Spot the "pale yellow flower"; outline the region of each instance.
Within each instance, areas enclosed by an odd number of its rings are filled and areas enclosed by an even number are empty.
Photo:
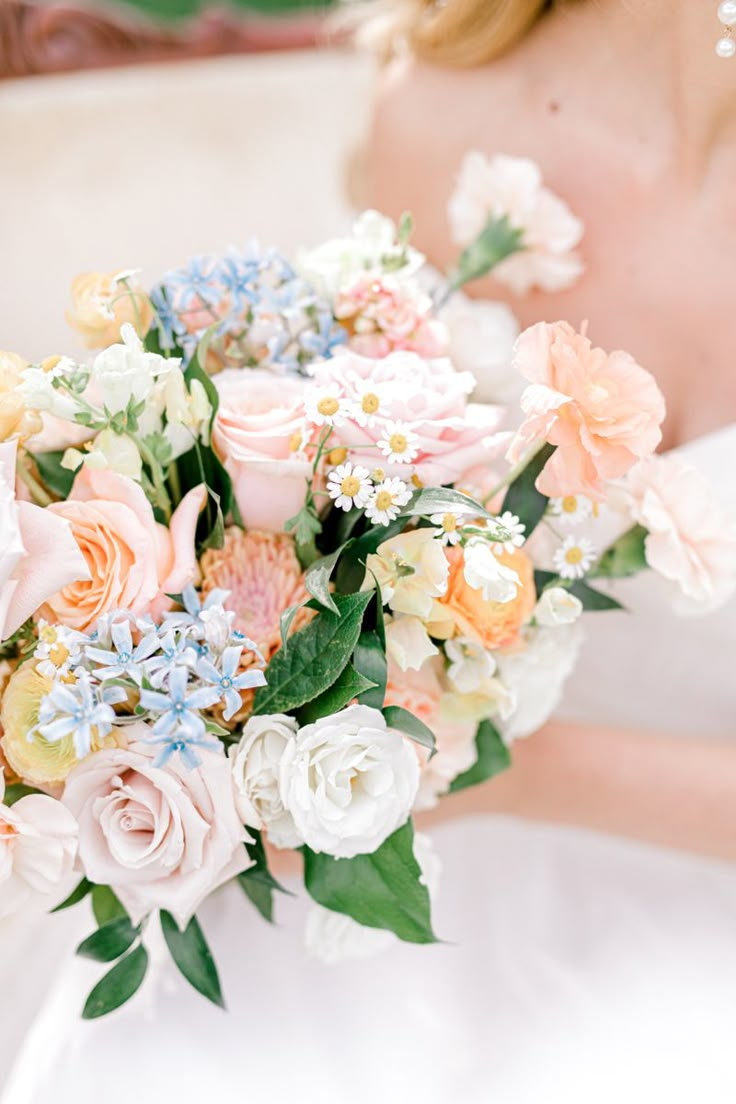
[[[16,354],[0,350],[0,442],[13,438],[23,439],[40,432],[43,422],[39,413],[28,409],[19,388],[22,378],[22,372],[28,366],[25,360]]]
[[[72,309],[66,312],[66,319],[70,326],[80,334],[88,348],[104,348],[119,342],[122,324],[131,323],[142,338],[153,320],[153,312],[148,296],[136,285],[134,275],[124,272],[114,273],[84,273],[76,277],[71,287]]]
[[[428,527],[401,534],[382,543],[375,554],[369,554],[366,561],[367,573],[362,589],[370,589],[374,584],[374,578],[378,583],[384,600],[394,612],[408,614],[426,621],[433,609],[433,600],[446,594],[449,571],[449,564],[441,543],[435,539],[436,531]]]

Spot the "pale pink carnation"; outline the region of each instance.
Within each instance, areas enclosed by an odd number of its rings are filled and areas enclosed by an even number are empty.
[[[583,494],[597,502],[605,498],[605,482],[624,476],[638,460],[649,457],[661,442],[661,424],[665,416],[665,402],[653,376],[624,351],[607,352],[593,346],[585,334],[576,332],[567,322],[535,324],[522,333],[515,348],[515,363],[520,373],[531,382],[522,395],[521,403],[525,418],[509,448],[508,459],[515,464],[532,446],[545,441],[557,447],[536,481],[537,490],[550,497]]]
[[[682,597],[677,606],[683,613],[706,613],[723,605],[736,592],[736,518],[716,501],[711,485],[697,469],[677,455],[655,456],[636,466],[630,473],[623,487],[630,517],[649,531],[644,544],[649,567],[678,587]]]
[[[338,293],[335,303],[335,317],[347,327],[351,335],[348,344],[354,351],[365,356],[379,358],[397,350],[409,350],[430,358],[445,355],[447,351],[447,334],[444,326],[431,316],[432,305],[430,298],[411,285],[397,280],[389,275],[365,272],[360,274],[354,282]]]

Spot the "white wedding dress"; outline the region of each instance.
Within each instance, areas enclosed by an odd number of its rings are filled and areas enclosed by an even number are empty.
[[[269,927],[235,886],[212,898],[200,915],[219,964],[230,1011],[221,1013],[194,993],[161,953],[142,990],[128,1006],[104,1020],[87,1023],[78,1018],[86,993],[105,968],[76,959],[64,965],[14,1067],[2,1104],[70,1104],[226,1101],[376,1104],[402,1102],[484,1104],[734,1104],[736,1092],[736,867],[585,832],[486,816],[447,824],[432,833],[444,867],[434,923],[446,943],[428,948],[396,944],[380,955],[328,966],[307,957],[303,948],[305,896],[277,899],[279,926]],[[680,620],[660,601],[648,577],[620,584],[621,597],[637,612],[589,616],[589,644],[570,683],[563,712],[572,718],[692,734],[736,736],[736,603],[702,620]],[[736,424],[682,449],[717,485],[721,499],[736,506]],[[4,992],[3,1016],[12,1016],[13,993]]]

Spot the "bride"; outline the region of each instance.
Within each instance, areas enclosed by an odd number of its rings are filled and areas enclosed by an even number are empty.
[[[234,890],[212,899],[201,918],[227,983],[228,1014],[207,1005],[163,961],[135,1002],[107,1019],[84,1024],[78,1011],[99,970],[79,960],[56,984],[15,1066],[3,1104],[219,1099],[319,1102],[411,1101],[516,1104],[732,1102],[736,1099],[736,867],[736,680],[736,604],[696,622],[677,619],[636,579],[622,586],[621,598],[638,615],[610,614],[594,625],[560,717],[514,749],[514,769],[489,784],[443,803],[451,819],[428,827],[444,868],[436,926],[451,942],[430,948],[393,944],[380,955],[327,966],[306,957],[299,936],[303,899],[280,898],[279,927],[268,927]],[[467,149],[531,156],[586,224],[586,274],[574,289],[511,302],[523,323],[542,318],[588,319],[596,344],[625,347],[656,373],[669,405],[670,448],[688,457],[714,481],[721,499],[736,506],[736,376],[727,368],[736,333],[733,281],[736,240],[736,62],[717,58],[713,48],[719,32],[715,0],[575,0],[548,10],[540,0],[414,0],[389,7],[417,60],[396,60],[385,71],[368,158],[368,201],[392,214],[412,208],[418,226],[435,230],[418,244],[440,266],[454,255],[441,227],[454,170]],[[500,298],[501,290],[489,281],[478,293]]]

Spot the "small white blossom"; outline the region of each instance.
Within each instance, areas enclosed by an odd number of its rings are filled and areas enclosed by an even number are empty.
[[[476,692],[495,672],[496,662],[492,654],[477,641],[464,637],[458,637],[445,642],[445,651],[450,662],[447,674],[450,681],[459,693],[468,694]]]
[[[516,571],[502,564],[492,550],[489,542],[481,538],[474,538],[469,541],[464,550],[463,574],[466,582],[473,589],[481,590],[484,600],[505,603],[513,600],[521,583],[520,579]]]
[[[397,517],[402,507],[408,503],[412,496],[412,492],[405,482],[397,478],[387,478],[376,486],[366,508],[366,514],[373,523],[386,526]]]
[[[362,427],[369,427],[375,424],[377,419],[386,416],[389,404],[387,400],[385,389],[372,381],[358,378],[350,382],[354,394],[350,407],[350,416],[352,420]]]
[[[504,542],[494,542],[493,549],[496,554],[500,555],[504,552],[510,554],[523,545],[525,541],[525,533],[526,527],[517,516],[508,511],[497,518],[497,524],[507,530],[510,535]]]
[[[548,510],[560,523],[570,525],[584,522],[590,517],[594,510],[593,503],[586,497],[579,495],[569,495],[550,499]]]
[[[583,613],[583,606],[578,598],[563,587],[549,587],[544,590],[535,607],[535,618],[538,624],[547,627],[555,627],[573,623]]]
[[[386,459],[390,463],[410,463],[415,460],[419,452],[417,445],[418,436],[407,423],[391,422],[386,424],[383,434],[378,441],[378,446]]]
[[[83,633],[60,625],[52,625],[42,619],[38,623],[38,643],[34,651],[34,658],[38,661],[38,670],[46,677],[54,679],[68,674],[81,658],[81,645],[88,639]]]
[[[327,484],[327,492],[338,508],[347,511],[354,507],[361,508],[365,507],[371,495],[373,488],[368,469],[348,462],[332,470],[329,474]]]
[[[333,427],[342,425],[350,414],[350,405],[337,386],[327,387],[311,386],[305,394],[305,410],[308,421],[315,426],[329,426]]]
[[[595,561],[597,553],[591,542],[586,538],[577,539],[573,536],[569,536],[555,552],[553,559],[553,565],[559,576],[564,579],[573,580],[582,578],[590,569]]]
[[[441,530],[440,538],[443,545],[455,545],[460,541],[462,534],[461,528],[463,520],[467,521],[467,515],[456,511],[448,511],[441,513],[435,513],[430,516],[430,520],[433,525],[438,526]]]

